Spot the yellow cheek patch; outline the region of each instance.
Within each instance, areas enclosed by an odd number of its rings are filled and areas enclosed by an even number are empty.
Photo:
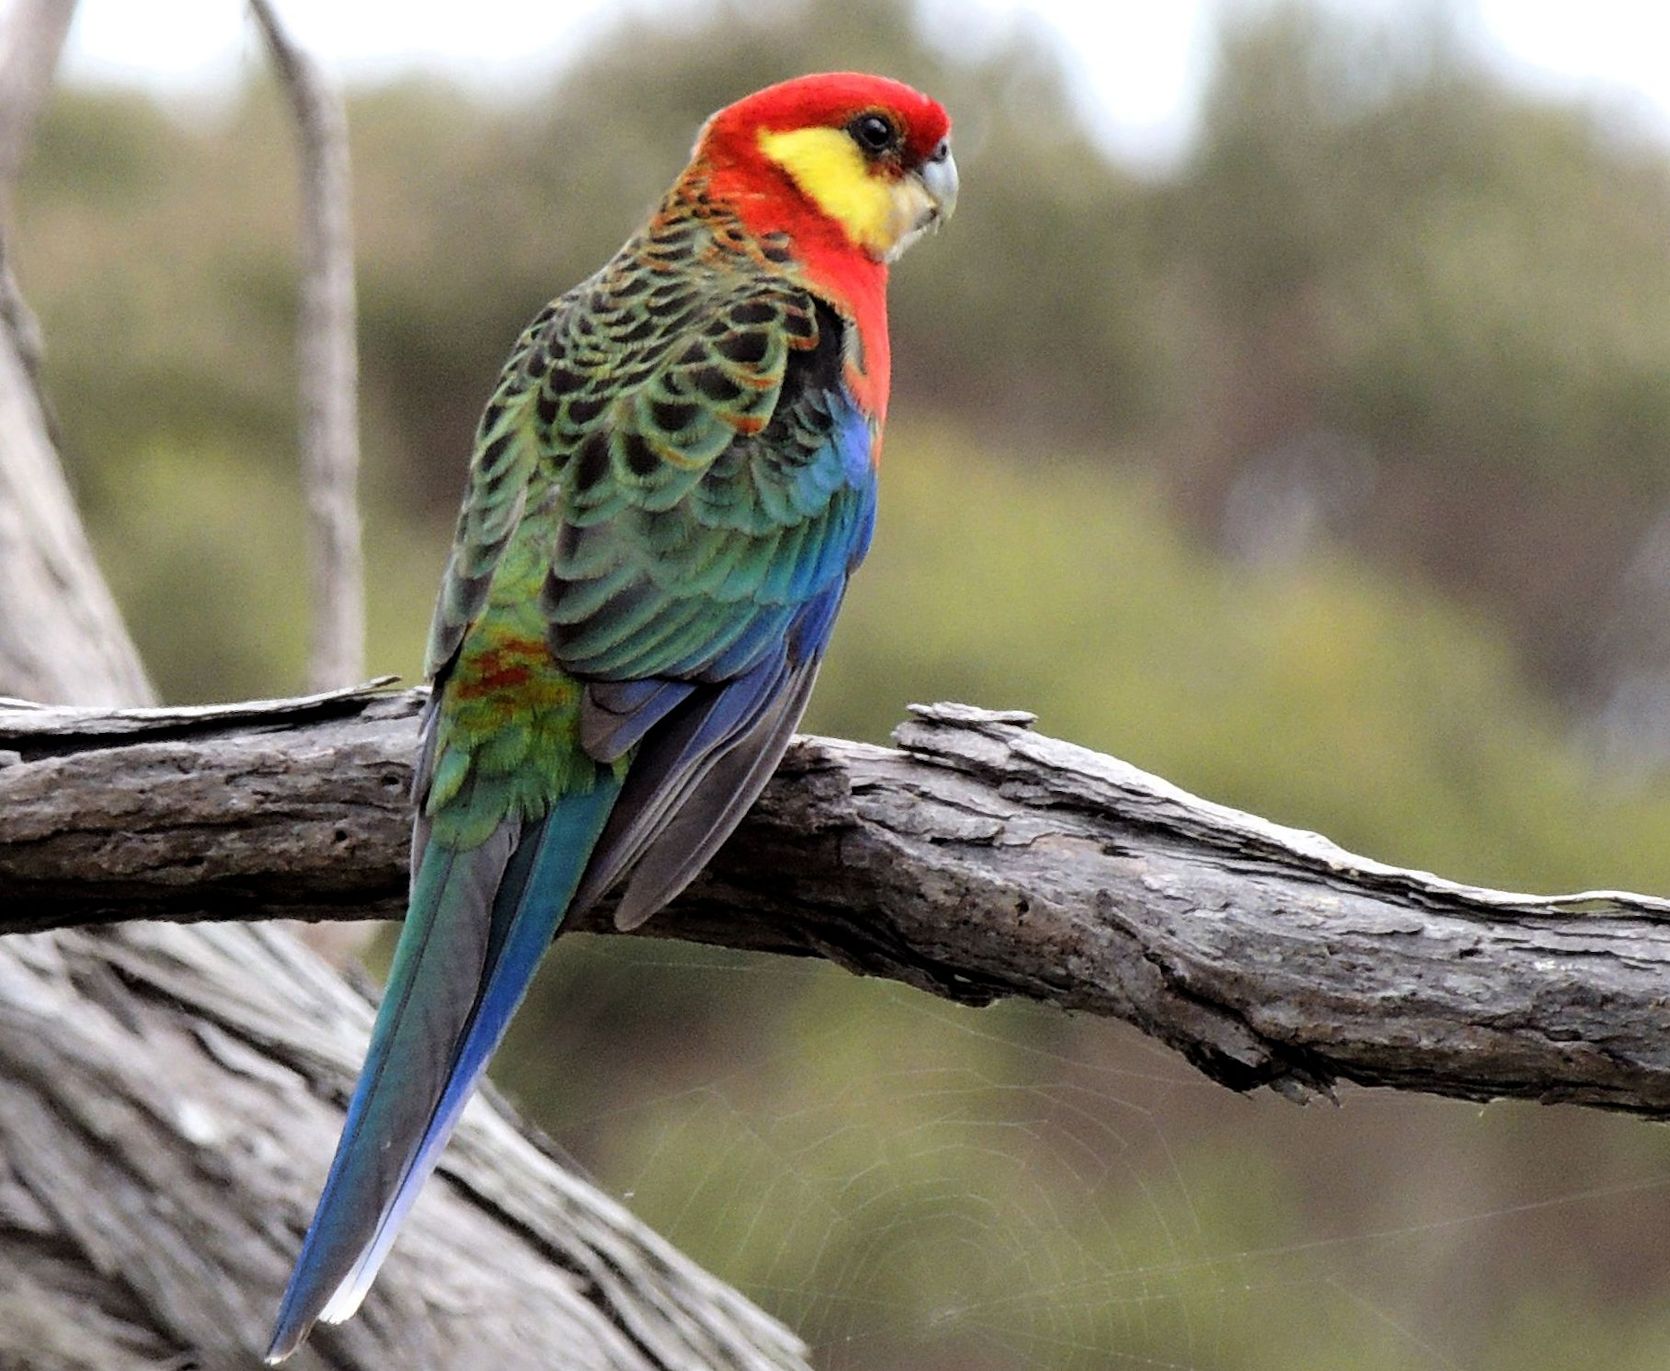
[[[842,225],[851,241],[878,257],[886,258],[923,217],[932,202],[916,177],[902,177],[892,182],[873,172],[851,137],[841,129],[814,127],[781,132],[761,131],[758,143],[766,156],[783,167],[821,211]]]

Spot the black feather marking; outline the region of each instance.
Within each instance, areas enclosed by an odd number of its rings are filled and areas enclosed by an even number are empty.
[[[509,431],[490,441],[482,451],[480,459],[480,466],[483,471],[487,472],[497,465],[511,441],[513,436]]]
[[[752,330],[745,332],[731,333],[719,339],[716,345],[718,352],[727,359],[740,365],[755,365],[763,361],[769,349],[769,336],[763,331]]]
[[[659,253],[673,252],[688,246],[694,237],[694,228],[687,224],[664,230],[656,234],[651,241],[652,248]]]
[[[703,396],[717,404],[724,405],[734,401],[742,392],[742,386],[721,368],[710,363],[692,371],[689,376]]]
[[[818,333],[818,328],[812,309],[797,309],[785,312],[782,326],[786,334],[793,340],[802,340],[815,339]]]
[[[651,316],[664,320],[685,310],[695,302],[695,293],[690,291],[675,290],[664,294],[653,295],[646,303],[645,309]]]
[[[622,446],[627,467],[635,476],[646,477],[659,469],[661,465],[660,459],[640,433],[629,431],[622,436]]]
[[[700,406],[693,402],[656,400],[651,402],[651,413],[656,426],[669,435],[679,433],[693,423],[701,411]]]
[[[593,396],[579,396],[569,400],[567,410],[567,420],[577,427],[588,427],[603,411],[607,403],[605,398]]]
[[[812,346],[792,349],[787,359],[780,401],[766,437],[774,436],[795,423],[794,410],[816,396],[837,390],[842,382],[845,326],[832,308],[818,300],[813,308],[817,339]]]
[[[727,313],[732,323],[743,327],[768,323],[776,320],[779,314],[779,308],[774,301],[763,299],[752,299],[733,305]]]
[[[589,490],[600,482],[608,472],[610,464],[608,434],[600,430],[590,433],[580,446],[573,476],[574,488],[578,493]]]

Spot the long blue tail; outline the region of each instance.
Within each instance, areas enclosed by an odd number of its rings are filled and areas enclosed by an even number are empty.
[[[414,876],[407,919],[337,1151],[283,1301],[266,1358],[273,1365],[293,1353],[317,1321],[340,1322],[357,1310],[422,1183],[430,1173],[572,900],[585,865],[619,792],[619,782],[603,778],[595,789],[563,798],[544,819],[526,828],[507,820],[483,846],[462,852],[428,842]]]

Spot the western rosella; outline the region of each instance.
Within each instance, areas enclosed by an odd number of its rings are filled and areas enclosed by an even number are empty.
[[[811,75],[764,89],[718,112],[703,126],[691,160],[648,221],[600,271],[542,310],[520,338],[482,417],[429,644],[432,693],[422,722],[408,914],[345,1127],[280,1312],[267,1360],[283,1361],[319,1321],[340,1322],[358,1307],[564,917],[619,887],[618,924],[637,926],[686,886],[732,830],[772,773],[803,710],[848,581],[871,541],[890,359],[884,296],[890,262],[953,210],[958,184],[944,108],[908,86],[870,75]]]

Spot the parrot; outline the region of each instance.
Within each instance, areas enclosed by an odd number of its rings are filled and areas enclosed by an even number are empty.
[[[564,919],[614,895],[617,926],[635,928],[679,893],[728,837],[775,769],[804,710],[845,592],[872,539],[891,361],[885,301],[890,264],[952,213],[959,189],[947,112],[937,101],[891,78],[837,71],[773,84],[717,111],[702,126],[689,162],[645,223],[598,272],[543,308],[520,336],[481,417],[427,649],[428,700],[420,722],[408,911],[339,1143],[282,1301],[266,1359],[275,1365],[294,1353],[318,1322],[339,1323],[355,1313]]]

